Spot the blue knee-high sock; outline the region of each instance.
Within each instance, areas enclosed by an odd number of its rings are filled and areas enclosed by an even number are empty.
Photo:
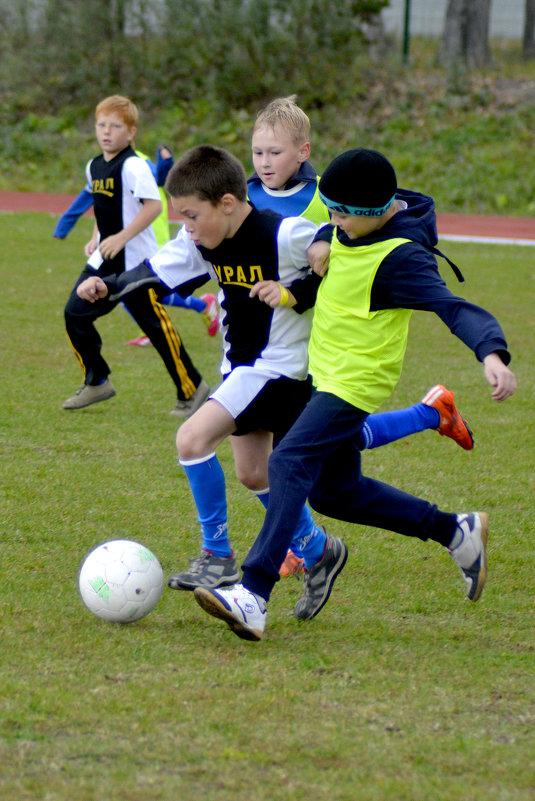
[[[326,534],[315,524],[310,510],[308,506],[304,505],[302,509],[300,517],[290,545],[291,549],[296,556],[300,558],[304,558],[306,567],[310,567],[316,564],[322,557],[324,552],[326,540]],[[269,502],[269,489],[255,493],[266,509]]]
[[[373,449],[418,432],[428,429],[438,429],[440,422],[440,414],[435,408],[420,403],[406,409],[374,414],[370,414],[366,420],[361,433],[360,450]]]
[[[203,539],[202,547],[219,557],[229,557],[232,553],[228,537],[227,510],[225,480],[223,471],[214,452],[200,459],[189,461],[178,460],[180,464],[184,467],[193,495],[199,515]]]
[[[165,305],[191,309],[199,313],[203,313],[206,309],[206,302],[194,296],[183,297],[177,293],[172,293],[162,298],[161,303]]]

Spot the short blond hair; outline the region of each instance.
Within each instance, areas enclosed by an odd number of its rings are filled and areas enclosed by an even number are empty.
[[[296,103],[296,95],[289,96],[275,99],[262,109],[257,115],[254,127],[254,132],[262,127],[270,127],[274,129],[277,125],[282,127],[290,136],[295,145],[301,145],[310,140],[310,120],[303,110]]]
[[[99,114],[104,113],[104,114],[115,113],[119,114],[123,119],[124,123],[129,127],[137,127],[139,118],[139,113],[137,107],[129,98],[118,95],[112,95],[99,102],[95,110],[95,118],[98,118]]]

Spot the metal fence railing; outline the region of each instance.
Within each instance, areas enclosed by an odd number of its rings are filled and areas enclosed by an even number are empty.
[[[491,7],[490,30],[490,38],[521,39],[523,34],[525,0],[493,0]],[[410,35],[419,35],[440,36],[443,30],[447,4],[447,0],[410,0]],[[390,0],[389,7],[383,10],[383,20],[387,32],[402,36],[404,31],[406,0]]]

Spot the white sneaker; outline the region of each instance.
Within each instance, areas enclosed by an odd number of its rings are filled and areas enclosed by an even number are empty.
[[[194,596],[200,606],[209,614],[226,622],[230,629],[240,638],[252,641],[258,641],[262,639],[267,620],[266,602],[260,597],[247,590],[242,584],[237,584],[232,587],[220,589],[211,589],[203,587],[197,587],[194,591]]]
[[[474,602],[478,600],[483,590],[487,574],[487,568],[486,547],[488,539],[488,531],[489,525],[487,513],[477,512],[475,513],[457,515],[457,525],[462,535],[460,543],[452,549],[448,549],[452,557],[461,570],[466,585],[468,599]]]

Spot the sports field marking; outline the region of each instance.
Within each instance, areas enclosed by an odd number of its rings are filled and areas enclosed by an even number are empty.
[[[529,239],[488,237],[480,236],[459,235],[449,234],[439,234],[439,239],[461,242],[490,244],[509,245],[535,246],[535,240]]]

